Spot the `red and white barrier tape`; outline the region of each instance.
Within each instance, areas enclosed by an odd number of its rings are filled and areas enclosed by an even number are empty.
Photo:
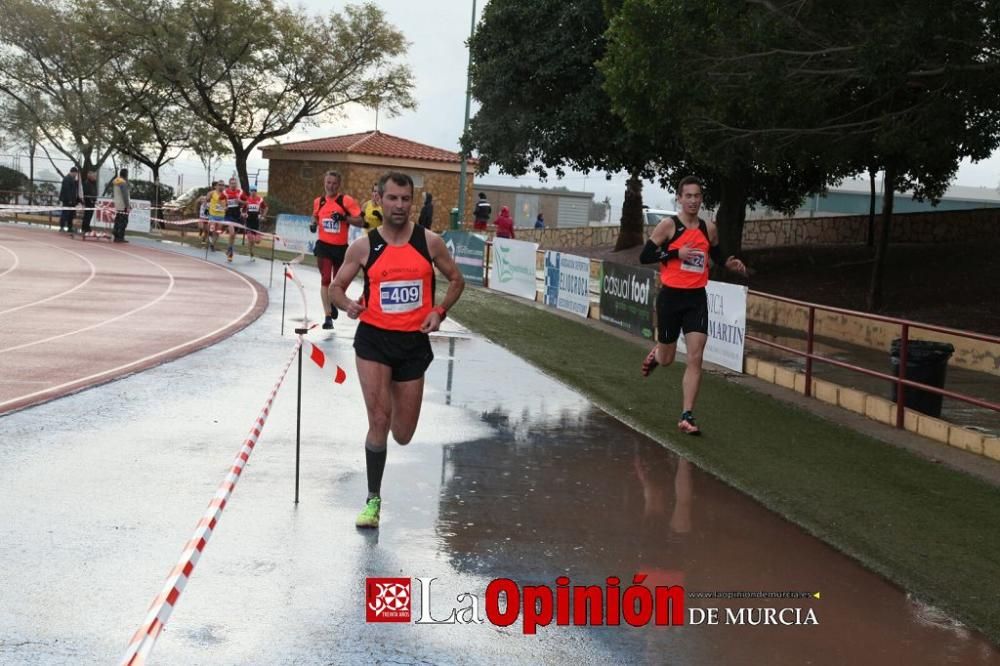
[[[346,373],[343,368],[335,364],[330,368],[326,368],[326,356],[325,352],[314,344],[307,340],[303,340],[304,345],[308,350],[310,360],[319,368],[328,374],[333,370],[333,381],[338,384],[342,384],[346,379]]]
[[[250,228],[243,224],[229,220],[214,220],[202,218],[191,218],[183,220],[168,220],[160,218],[150,217],[151,221],[176,226],[187,226],[202,223],[211,224],[221,226],[230,226],[265,237],[273,238],[276,240],[284,242],[279,235]]]
[[[287,262],[284,265],[285,275],[286,279],[291,280],[299,290],[302,302],[303,310],[303,327],[309,328],[309,321],[307,303],[304,287],[301,281],[297,278],[292,270],[291,263]]]
[[[77,212],[90,211],[105,212],[112,215],[116,212],[114,208],[106,206],[93,207],[73,206],[50,206],[28,205],[0,204],[0,213],[36,213],[59,212],[66,210],[72,210]],[[200,222],[229,226],[245,230],[252,233],[281,240],[281,238],[275,234],[249,228],[245,225],[231,220],[213,220],[201,218],[191,218],[183,220],[169,220],[161,218],[150,217],[150,221],[179,226],[184,226],[196,224]],[[101,221],[95,219],[95,224]]]
[[[262,431],[272,404],[303,342],[300,336],[291,355],[226,476],[196,527],[194,534],[185,546],[177,565],[168,576],[161,593],[155,597],[143,623],[130,641],[121,663],[138,666],[145,664],[157,639],[164,628],[176,603],[216,526],[226,505]]]

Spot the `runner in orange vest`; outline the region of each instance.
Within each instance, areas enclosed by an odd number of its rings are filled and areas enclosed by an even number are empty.
[[[258,195],[256,186],[250,186],[249,195],[245,200],[246,218],[246,225],[247,229],[246,236],[247,242],[249,246],[249,255],[251,261],[255,261],[254,249],[256,244],[259,240],[259,233],[261,222],[266,218],[267,207],[267,203],[263,198]]]
[[[321,296],[325,314],[323,329],[333,329],[333,321],[338,315],[338,311],[331,301],[329,290],[332,279],[343,263],[348,244],[348,225],[363,227],[362,210],[355,199],[340,192],[341,178],[339,172],[329,171],[324,176],[324,195],[314,199],[312,231],[318,234],[314,252],[321,275]]]
[[[378,528],[380,518],[381,484],[386,462],[387,443],[389,431],[400,445],[408,444],[415,431],[421,409],[425,372],[434,358],[428,334],[437,330],[464,289],[464,280],[441,237],[409,221],[413,197],[413,181],[407,174],[389,172],[379,181],[379,191],[384,217],[382,226],[356,241],[348,248],[342,269],[335,278],[331,290],[335,304],[353,318],[360,318],[354,342],[359,379],[367,410],[369,426],[365,442],[368,494],[365,507],[356,520],[356,527]],[[347,297],[346,290],[360,269],[364,271],[364,292],[357,302]],[[435,305],[435,267],[449,280],[448,290],[440,305]]]
[[[703,185],[697,177],[687,176],[680,181],[677,189],[680,215],[664,217],[654,229],[640,256],[641,263],[660,263],[660,278],[662,286],[656,300],[657,342],[642,364],[642,374],[647,377],[657,365],[669,365],[675,359],[677,339],[683,329],[687,350],[686,367],[682,381],[683,409],[678,425],[681,432],[692,435],[700,435],[693,413],[701,381],[703,356],[708,330],[708,308],[705,288],[709,279],[709,259],[718,264],[723,265],[716,224],[699,219],[698,214],[703,202]],[[745,274],[747,269],[739,259],[731,256],[723,263],[728,270]]]
[[[229,187],[223,191],[226,202],[225,217],[225,221],[238,224],[242,222],[243,209],[245,205],[246,195],[239,187],[237,179],[234,177],[229,180]],[[228,224],[229,232],[229,243],[226,254],[228,262],[232,262],[234,255],[235,228],[234,224]]]

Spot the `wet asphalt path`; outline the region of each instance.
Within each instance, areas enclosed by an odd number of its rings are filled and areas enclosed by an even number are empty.
[[[996,648],[919,603],[798,529],[602,413],[583,398],[505,351],[454,324],[432,341],[437,359],[429,370],[422,421],[409,447],[390,444],[381,530],[359,533],[352,522],[365,497],[363,441],[366,424],[350,346],[353,324],[341,318],[333,334],[316,330],[309,336],[349,372],[344,386],[304,364],[301,504],[294,506],[295,368],[279,395],[259,443],[152,657],[158,664],[322,664],[369,663],[974,664],[1000,663]],[[102,386],[0,418],[0,664],[106,664],[118,660],[213,495],[292,349],[291,322],[280,337],[281,283],[279,265],[268,311],[257,322],[211,348]],[[790,606],[815,612],[819,626],[555,627],[524,636],[519,622],[507,628],[482,625],[367,624],[364,620],[365,576],[434,577],[433,613],[445,618],[461,593],[483,594],[490,580],[504,575],[524,584],[552,583],[562,573],[578,584],[596,584],[612,574],[628,580],[638,571],[657,583],[683,582],[689,591],[819,591],[822,599],[761,603],[700,599],[699,606]],[[267,286],[268,263],[237,257],[235,267]],[[312,313],[318,312],[318,275],[302,267]],[[288,312],[298,313],[298,295],[288,290]]]

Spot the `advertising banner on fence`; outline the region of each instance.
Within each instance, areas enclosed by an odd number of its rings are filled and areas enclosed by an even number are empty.
[[[312,254],[314,249],[316,234],[309,231],[309,226],[312,222],[311,216],[286,214],[278,214],[275,234],[283,241],[285,247],[290,250]]]
[[[560,252],[546,251],[544,264],[545,268],[545,283],[544,300],[545,304],[579,315],[586,318],[589,312],[590,300],[589,293],[590,259]]]
[[[502,238],[495,238],[493,244],[489,288],[533,300],[536,294],[536,255],[539,244]]]
[[[147,200],[130,199],[131,207],[127,229],[128,232],[138,232],[149,233],[151,229],[151,202]],[[96,211],[93,219],[95,223],[105,225],[110,229],[114,223],[115,213],[113,199],[99,198],[96,203]]]
[[[483,273],[486,236],[459,231],[446,231],[442,237],[464,278],[469,283],[481,286],[484,282]]]
[[[708,341],[704,354],[704,360],[727,368],[742,373],[743,367],[744,342],[746,330],[747,286],[710,281],[706,287],[708,307]],[[678,342],[678,350],[687,353],[682,335]]]
[[[604,262],[601,278],[600,312],[602,321],[649,339],[653,339],[654,321],[654,305],[659,283],[656,272],[652,269]]]

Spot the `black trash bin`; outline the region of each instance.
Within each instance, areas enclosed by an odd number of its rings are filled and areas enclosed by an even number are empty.
[[[909,340],[907,346],[907,360],[904,378],[939,388],[944,388],[948,361],[954,352],[954,346],[950,344],[923,340]],[[942,395],[907,386],[904,393],[906,407],[934,417],[940,417],[943,397]],[[899,376],[901,338],[891,341],[890,354],[890,373],[894,376]],[[897,384],[893,383],[891,389],[891,400],[897,401]]]

